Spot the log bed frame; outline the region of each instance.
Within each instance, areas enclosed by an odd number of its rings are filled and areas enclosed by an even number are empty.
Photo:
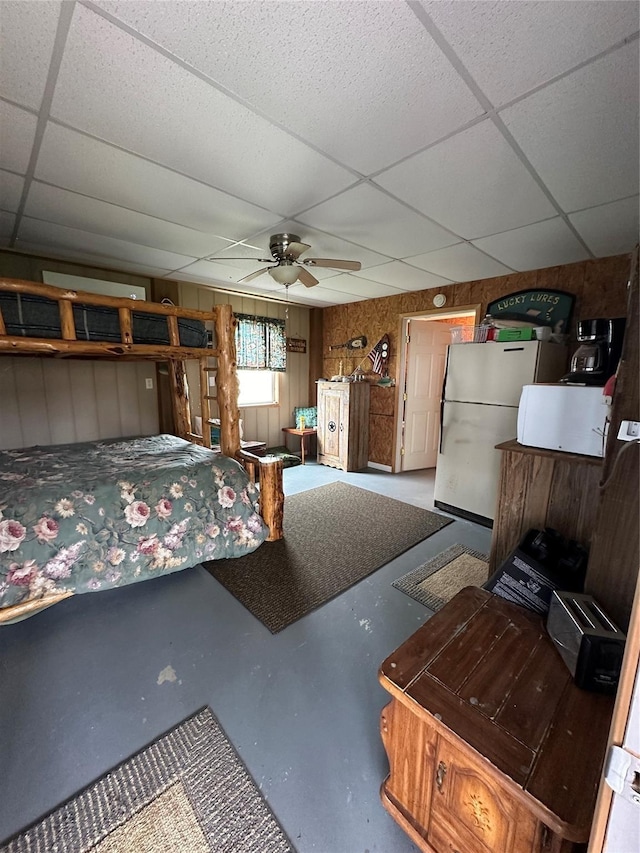
[[[283,538],[283,508],[282,461],[275,457],[260,457],[242,449],[240,440],[235,337],[236,322],[230,304],[214,305],[210,311],[200,311],[167,304],[113,297],[55,287],[30,281],[0,278],[0,291],[43,297],[58,302],[61,338],[38,338],[8,335],[0,308],[0,355],[119,360],[142,360],[168,363],[175,434],[188,441],[210,448],[210,401],[216,401],[219,409],[221,453],[239,461],[246,470],[252,482],[259,478],[260,488],[260,513],[270,530],[267,542]],[[121,343],[77,340],[73,310],[73,304],[117,308]],[[133,337],[132,312],[160,315],[166,317],[169,345],[137,343]],[[214,330],[216,347],[203,348],[180,346],[179,319],[199,320]],[[185,361],[196,359],[199,363],[200,399],[203,435],[193,432]],[[0,614],[0,622],[9,621],[36,608],[25,609],[29,605],[38,605],[38,599],[6,608]],[[216,377],[216,396],[210,395],[208,377],[213,373]],[[216,359],[218,366],[210,367],[210,359]],[[73,594],[66,592],[59,599]]]

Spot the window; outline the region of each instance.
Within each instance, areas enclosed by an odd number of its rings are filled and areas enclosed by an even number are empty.
[[[275,371],[261,370],[238,370],[239,390],[238,406],[243,407],[262,405],[272,405],[278,403],[278,375]]]
[[[285,322],[280,319],[237,314],[236,343],[239,386],[239,406],[272,405],[278,402],[278,373],[286,372],[286,349]]]

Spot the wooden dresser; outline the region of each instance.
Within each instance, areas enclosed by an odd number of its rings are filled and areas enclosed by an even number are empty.
[[[391,770],[381,789],[382,803],[422,851],[439,853],[576,853],[588,839],[614,698],[580,690],[574,684],[564,662],[554,648],[539,617],[481,589],[468,586],[383,662],[379,673],[381,684],[394,697],[381,714],[381,733]]]
[[[370,388],[368,382],[318,382],[317,417],[317,461],[322,464],[348,471],[356,471],[368,466],[368,443]]]

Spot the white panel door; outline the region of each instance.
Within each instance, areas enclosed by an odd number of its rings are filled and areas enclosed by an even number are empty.
[[[445,394],[445,400],[468,402],[487,403],[517,407],[523,385],[534,383],[540,343],[536,340],[523,342],[501,343],[494,342],[459,344],[451,345],[449,349]]]
[[[437,461],[434,496],[435,500],[488,519],[494,519],[500,467],[500,452],[495,449],[495,445],[516,437],[517,409],[511,407],[449,402],[444,404],[441,450]]]
[[[430,468],[436,466],[440,429],[440,408],[447,347],[451,339],[450,327],[437,321],[421,320],[410,320],[410,339],[407,352],[406,377],[406,399],[404,409],[404,428],[403,443],[404,451],[401,464],[402,471]]]

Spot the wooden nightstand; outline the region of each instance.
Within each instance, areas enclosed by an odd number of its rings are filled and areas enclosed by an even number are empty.
[[[305,446],[305,441],[308,436],[317,436],[317,428],[306,428],[302,429],[294,428],[282,428],[282,430],[285,435],[285,447],[286,445],[288,435],[295,435],[300,437],[301,443],[301,461],[304,466],[305,463],[305,457],[306,453]]]
[[[390,764],[390,773],[380,789],[383,805],[421,849],[430,853],[572,853],[588,840],[614,698],[580,690],[548,637],[541,618],[481,589],[470,587],[462,591],[381,664],[380,683],[394,697],[381,714],[381,733]]]

